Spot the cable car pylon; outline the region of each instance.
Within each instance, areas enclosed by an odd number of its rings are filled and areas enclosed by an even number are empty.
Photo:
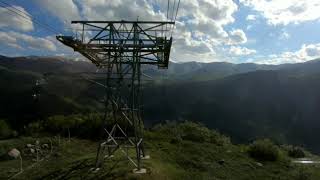
[[[170,53],[172,42],[172,37],[167,37],[168,26],[172,28],[176,22],[170,21],[140,21],[72,21],[73,24],[79,24],[82,26],[81,37],[77,38],[70,36],[56,36],[57,40],[65,45],[70,47],[84,56],[88,59],[104,72],[104,84],[99,83],[105,90],[105,96],[104,100],[105,106],[104,122],[102,128],[106,136],[99,144],[98,147],[95,165],[95,170],[99,170],[105,158],[112,157],[116,151],[121,151],[135,167],[135,173],[143,173],[147,171],[142,166],[141,160],[146,157],[144,148],[143,129],[144,128],[141,113],[142,109],[141,86],[141,66],[146,65],[155,65],[162,69],[168,68]],[[135,156],[127,152],[130,147],[135,149]]]

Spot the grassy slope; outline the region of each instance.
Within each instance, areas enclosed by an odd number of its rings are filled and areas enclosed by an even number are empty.
[[[63,138],[59,147],[56,140],[54,141],[55,149],[50,157],[42,161],[32,168],[26,168],[32,164],[32,157],[24,157],[24,172],[14,179],[235,179],[239,180],[244,179],[304,179],[308,176],[312,179],[320,179],[319,166],[312,165],[304,166],[291,164],[288,157],[282,151],[283,157],[276,162],[261,162],[264,166],[259,166],[255,160],[249,157],[246,151],[247,146],[243,145],[233,145],[228,143],[223,145],[219,145],[215,143],[201,143],[185,140],[175,141],[171,138],[164,137],[162,132],[146,132],[146,147],[152,159],[142,161],[144,165],[147,169],[148,173],[144,175],[140,175],[132,174],[131,171],[134,167],[118,152],[113,159],[107,159],[99,173],[90,173],[90,169],[94,163],[96,147],[96,142],[86,140],[74,139],[69,142]],[[0,141],[0,153],[4,153],[8,149],[15,147],[22,149],[25,144],[35,142],[34,138],[21,138],[9,140]],[[5,179],[13,175],[19,164],[18,160],[0,160],[0,179]],[[42,143],[48,142],[47,138],[39,138]],[[220,160],[224,160],[224,164],[219,164]]]

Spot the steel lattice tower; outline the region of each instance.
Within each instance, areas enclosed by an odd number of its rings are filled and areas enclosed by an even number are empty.
[[[105,72],[105,84],[98,83],[105,88],[105,108],[104,121],[103,129],[108,137],[99,143],[96,160],[96,168],[100,167],[104,158],[112,156],[115,151],[119,150],[125,154],[126,156],[139,171],[141,168],[141,160],[145,155],[143,143],[143,122],[141,116],[141,109],[142,105],[141,94],[141,65],[157,65],[159,69],[168,67],[172,38],[166,36],[168,27],[173,26],[175,22],[153,21],[72,21],[72,23],[82,25],[82,30],[81,37],[77,38],[70,36],[56,36],[59,41],[80,53]],[[135,158],[129,155],[127,148],[135,147]],[[107,127],[107,124],[112,125]]]

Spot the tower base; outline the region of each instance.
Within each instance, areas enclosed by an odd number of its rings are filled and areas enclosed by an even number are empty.
[[[136,174],[146,174],[147,172],[148,171],[144,168],[140,168],[140,169],[139,171],[136,167],[134,170],[133,168],[133,173]]]

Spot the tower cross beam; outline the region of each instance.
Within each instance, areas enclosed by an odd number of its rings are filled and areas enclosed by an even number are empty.
[[[106,23],[119,24],[175,24],[175,22],[171,21],[131,21],[122,20],[118,21],[71,21],[72,24],[78,24],[76,23],[84,24],[93,23],[97,24],[101,23],[106,24]]]

